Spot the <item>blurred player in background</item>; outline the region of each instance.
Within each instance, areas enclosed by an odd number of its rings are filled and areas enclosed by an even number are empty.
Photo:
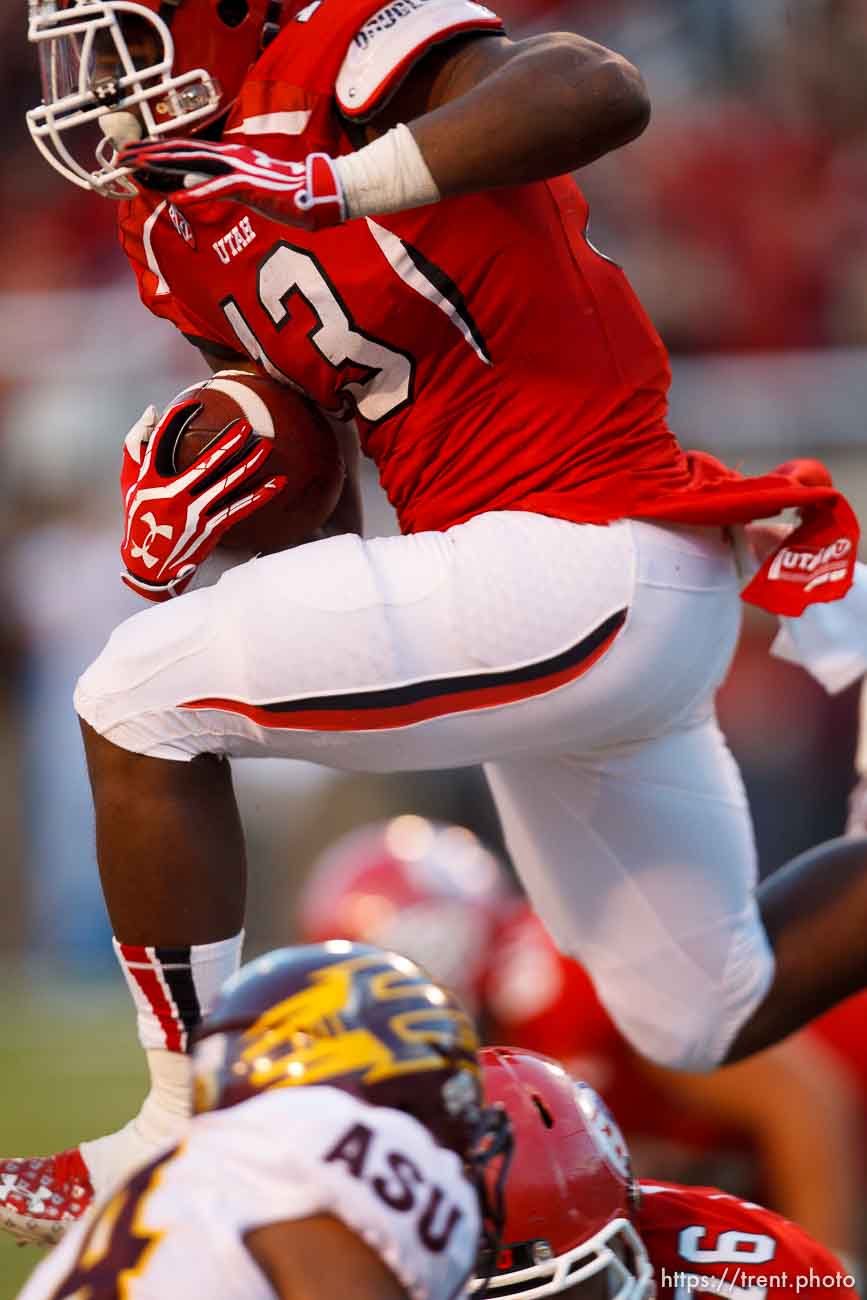
[[[484,988],[485,1026],[490,1039],[557,1058],[573,1076],[587,1081],[602,1095],[626,1135],[639,1175],[678,1181],[714,1182],[751,1200],[760,1198],[844,1259],[850,1272],[861,1251],[862,1208],[867,1187],[867,1101],[859,1061],[867,1035],[867,996],[856,997],[794,1037],[744,1062],[707,1076],[658,1069],[635,1053],[605,1012],[584,969],[560,953],[529,908],[518,909],[492,952]]]
[[[407,770],[484,763],[514,864],[559,947],[585,962],[608,1010],[635,1047],[665,1065],[708,1069],[769,1033],[765,996],[781,979],[755,900],[755,848],[742,783],[714,718],[713,696],[730,662],[739,627],[739,578],[727,527],[800,506],[805,520],[751,580],[749,598],[787,615],[844,592],[851,582],[858,523],[823,471],[806,482],[798,466],[748,480],[707,456],[682,451],[665,422],[669,371],[665,349],[620,270],[587,242],[588,205],[566,174],[627,143],[645,128],[650,110],[640,75],[625,59],[572,33],[510,42],[496,13],[470,0],[379,7],[378,0],[199,0],[79,3],[30,0],[30,38],[41,52],[46,103],[28,117],[37,144],[69,179],[124,199],[119,230],[146,305],[196,344],[215,369],[230,361],[299,388],[331,416],[352,416],[407,536],[365,542],[347,535],[256,560],[175,601],[219,539],[231,507],[253,509],[277,489],[252,438],[225,470],[220,527],[201,510],[187,481],[163,472],[156,454],[125,457],[128,498],[150,506],[122,551],[130,579],[163,603],[121,626],[77,688],[96,812],[98,861],[120,961],[135,1001],[153,1084],[142,1111],[125,1129],[75,1149],[85,1199],[72,1197],[68,1155],[42,1161],[50,1214],[10,1172],[0,1219],[26,1211],[35,1235],[52,1236],[98,1190],[185,1128],[188,1036],[241,952],[245,883],[244,845],[225,756],[307,758],[349,770]],[[129,444],[160,446],[171,430],[150,414]],[[74,152],[75,134],[103,131],[95,165]]]
[[[339,938],[375,944],[405,953],[454,991],[483,1023],[486,1015],[484,991],[493,954],[497,951],[500,937],[517,904],[517,896],[505,868],[469,829],[407,814],[364,826],[338,838],[309,868],[296,904],[295,936],[305,944]]]
[[[561,1295],[566,1300],[653,1300],[686,1300],[693,1293],[759,1297],[773,1291],[788,1296],[818,1297],[826,1293],[857,1295],[854,1280],[842,1263],[795,1224],[772,1212],[711,1187],[690,1187],[633,1178],[628,1147],[610,1113],[591,1087],[574,1081],[556,1062],[530,1052],[495,1047],[482,1053],[486,1101],[504,1104],[515,1134],[515,1152],[506,1187],[506,1225],[488,1294],[517,1298]]]
[[[670,1179],[720,1183],[750,1199],[760,1196],[848,1261],[857,1256],[864,1175],[863,1129],[867,1111],[857,1068],[841,1052],[857,1053],[867,1038],[867,1013],[860,997],[833,1014],[836,1050],[822,1046],[820,1027],[734,1068],[706,1077],[656,1069],[632,1050],[602,1006],[583,967],[559,952],[538,918],[514,890],[505,869],[468,829],[404,815],[342,835],[310,866],[297,901],[296,932],[303,943],[342,937],[397,949],[423,964],[472,1007],[485,1039],[550,1055],[596,1089],[616,1115],[628,1139],[638,1172]]]
[[[473,1268],[481,1229],[478,1173],[485,1158],[509,1142],[501,1111],[482,1109],[476,1034],[471,1020],[452,996],[413,963],[393,953],[344,942],[274,951],[250,964],[228,983],[192,1049],[197,1114],[185,1138],[116,1189],[35,1272],[20,1300],[174,1300],[198,1295],[216,1300],[332,1300],[340,1295],[359,1300],[454,1300]]]

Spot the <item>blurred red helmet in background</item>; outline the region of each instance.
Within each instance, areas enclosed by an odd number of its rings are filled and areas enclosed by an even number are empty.
[[[312,865],[298,903],[297,918],[298,938],[307,943],[342,938],[388,947],[418,961],[440,982],[453,989],[469,1004],[477,1003],[483,976],[499,929],[512,905],[513,894],[502,864],[469,829],[404,814],[389,821],[364,826],[341,837]]]

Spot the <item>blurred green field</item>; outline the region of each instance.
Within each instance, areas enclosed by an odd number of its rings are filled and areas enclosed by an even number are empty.
[[[46,993],[28,991],[21,972],[4,972],[4,995],[0,1015],[0,1078],[2,1082],[0,1117],[0,1151],[4,1155],[29,1155],[59,1151],[87,1137],[96,1137],[124,1123],[137,1110],[145,1091],[144,1061],[137,1044],[129,997],[120,979],[96,985],[62,983],[46,985]],[[44,1252],[31,1247],[18,1247],[8,1238],[0,1237],[0,1300],[12,1300]]]

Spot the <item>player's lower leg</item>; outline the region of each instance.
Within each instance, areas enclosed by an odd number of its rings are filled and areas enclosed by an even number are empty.
[[[775,954],[775,976],[766,996],[738,1032],[722,1064],[733,1063],[767,1047],[867,985],[867,836],[833,839],[802,854],[769,876],[758,889],[759,910]]]
[[[244,843],[228,763],[204,756],[187,763],[148,758],[124,751],[82,725],[95,808],[97,855],[104,894],[115,935],[115,949],[136,1007],[139,1037],[146,1054],[152,1086],[139,1113],[123,1129],[53,1157],[0,1161],[0,1224],[24,1241],[51,1242],[117,1179],[184,1133],[190,1112],[190,1079],[186,1049],[190,1033],[212,1003],[221,984],[240,964],[246,873]]]

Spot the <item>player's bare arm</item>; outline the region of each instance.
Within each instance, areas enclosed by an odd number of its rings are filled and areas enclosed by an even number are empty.
[[[276,220],[315,229],[374,213],[400,211],[462,194],[530,183],[570,173],[636,138],[649,122],[649,101],[640,73],[623,57],[574,33],[554,33],[518,42],[488,32],[453,41],[423,58],[366,131],[368,143],[354,153],[335,158],[313,153],[303,162],[284,162],[235,143],[215,145],[187,140],[132,145],[120,155],[141,187],[174,191],[173,202],[191,207],[218,197],[234,200]]]
[[[648,124],[651,106],[639,71],[622,56],[573,33],[550,33],[515,43],[504,36],[475,36],[428,56],[375,121],[375,134],[402,121],[407,122],[443,198],[481,188],[521,184],[574,171],[638,137]]]
[[[334,1297],[351,1295],[354,1300],[405,1300],[406,1292],[394,1275],[362,1239],[339,1220],[329,1215],[318,1215],[303,1220],[280,1222],[253,1230],[245,1237],[245,1245],[267,1277],[279,1300],[330,1300]]]
[[[802,1034],[723,1071],[700,1075],[664,1071],[645,1066],[672,1095],[748,1135],[761,1156],[765,1193],[778,1211],[843,1256],[852,1257],[858,1254],[857,1202],[860,1179],[859,1152],[852,1142],[852,1131],[857,1131],[859,1104],[848,1080],[842,1078],[837,1061],[830,1061],[823,1046]]]
[[[736,1036],[723,1063],[731,1063],[764,1049],[867,985],[867,837],[835,839],[799,856],[765,880],[758,892],[762,920],[775,953],[775,976],[766,997]]]

